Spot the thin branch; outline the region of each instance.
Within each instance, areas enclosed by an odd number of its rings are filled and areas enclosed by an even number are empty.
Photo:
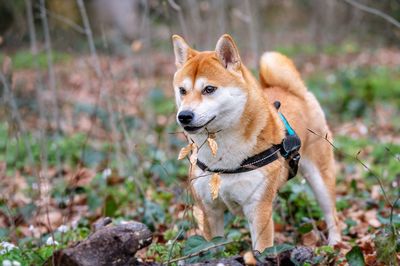
[[[34,176],[38,178],[40,185],[41,179],[40,175],[39,170],[37,170],[35,166],[31,140],[27,137],[27,131],[24,124],[11,88],[11,84],[12,80],[10,75],[9,81],[6,76],[9,73],[3,73],[0,69],[0,80],[2,84],[3,92],[1,103],[6,107],[7,115],[10,111],[11,122],[16,123],[24,146],[26,151],[28,155],[28,159],[32,167]],[[14,222],[11,222],[12,228],[15,232],[16,227]],[[41,184],[39,187],[39,194],[42,195]],[[12,194],[7,196],[12,197]],[[8,151],[6,150],[6,156]],[[7,217],[10,218],[11,216]]]
[[[397,203],[400,199],[400,194],[396,199],[391,207],[390,212],[390,223],[393,227],[394,226],[393,221],[394,210],[397,204]],[[393,230],[394,233],[397,234],[397,230]]]
[[[0,70],[0,78],[2,85],[3,83],[4,95],[4,104],[9,108],[11,113],[12,119],[17,125],[20,132],[23,137],[23,141],[25,148],[27,151],[29,160],[33,168],[34,169],[35,169],[34,164],[34,159],[31,142],[30,142],[29,138],[26,137],[26,133],[27,131],[24,124],[19,111],[18,108],[15,98],[11,89],[11,84],[8,84],[8,82],[6,77]]]
[[[179,23],[182,29],[183,35],[186,39],[188,36],[188,32],[186,26],[186,25],[183,14],[182,8],[173,0],[168,0],[168,2],[172,9],[173,9],[178,13],[178,17]]]
[[[77,0],[77,2],[79,9],[83,22],[85,32],[87,36],[87,38],[89,45],[91,56],[94,62],[94,66],[96,73],[97,77],[101,78],[103,73],[102,72],[100,67],[100,63],[99,59],[97,55],[96,48],[93,40],[93,36],[89,21],[86,10],[84,5],[83,0]]]
[[[352,0],[342,0],[349,4],[359,9],[368,13],[373,14],[382,18],[385,19],[385,20],[398,28],[400,28],[400,22],[395,19],[387,14],[377,9],[373,8],[367,6]]]
[[[37,52],[36,38],[36,34],[34,24],[33,13],[32,9],[32,5],[31,0],[25,0],[26,9],[27,15],[28,25],[30,40],[31,53],[35,55]]]
[[[94,42],[93,35],[87,13],[83,0],[76,0],[78,5],[80,14],[82,18],[87,40],[89,44],[89,48],[90,52],[93,62],[97,78],[100,80],[100,92],[99,94],[100,100],[104,99],[105,101],[107,110],[109,114],[112,141],[115,146],[116,152],[118,172],[123,173],[124,168],[122,164],[122,149],[120,141],[120,137],[118,135],[118,130],[116,120],[116,115],[113,109],[111,95],[105,95],[105,90],[104,79],[105,73],[102,71],[99,58],[96,49]],[[110,71],[111,74],[111,68]]]
[[[331,142],[326,135],[324,136],[321,135],[312,130],[307,128],[308,131],[313,134],[323,139],[329,143],[334,149],[335,150],[339,151],[343,154],[349,157],[354,158],[356,159],[358,163],[359,163],[377,180],[383,194],[385,200],[387,204],[391,207],[392,207],[392,204],[388,198],[386,192],[384,188],[381,180],[379,176],[372,171],[367,165],[358,158],[358,154],[355,156],[353,156],[342,151]]]
[[[80,33],[86,34],[84,33],[86,33],[84,28],[83,28],[79,25],[75,23],[75,22],[68,18],[59,14],[53,12],[47,9],[46,10],[47,14],[51,17],[67,25],[76,31]]]
[[[45,4],[45,0],[40,0],[40,10],[43,29],[44,35],[47,61],[49,80],[49,86],[51,91],[53,95],[52,99],[53,111],[53,117],[56,129],[55,134],[57,138],[61,135],[61,122],[59,109],[59,105],[58,98],[59,100],[59,95],[56,82],[56,75],[54,69],[54,63],[52,47],[50,32],[49,27]],[[56,151],[56,155],[57,171],[59,174],[61,167],[61,158],[60,151],[57,147]],[[53,145],[59,146],[54,142]],[[45,177],[47,177],[47,173],[45,173]]]
[[[54,72],[53,57],[51,39],[49,27],[45,5],[45,0],[40,0],[40,11],[44,36],[48,70],[49,80],[49,86],[53,94],[52,100],[53,108],[53,117],[56,128],[56,131],[55,129],[57,140],[60,135],[61,131],[61,122],[59,113],[58,96],[55,71]],[[49,181],[47,171],[42,176],[40,172],[38,177],[42,179],[43,188],[42,192],[45,206],[46,213],[46,217],[51,236],[53,240],[53,246],[55,249],[55,239],[53,230],[52,226],[50,222],[49,212],[49,208],[51,199]],[[56,143],[52,143],[56,145],[56,152],[57,172],[58,176],[61,172],[61,155]]]
[[[176,243],[179,238],[184,232],[183,227],[182,227],[174,239],[169,250],[168,255],[167,264],[168,266],[171,262],[171,258],[173,250],[174,247]],[[185,206],[185,210],[186,212],[186,208]]]
[[[39,134],[40,156],[40,162],[41,172],[43,171],[44,175],[47,176],[48,170],[48,154],[46,136],[45,137],[46,122],[44,106],[42,99],[42,93],[44,89],[44,85],[43,78],[42,74],[39,68],[37,40],[35,27],[33,15],[33,11],[32,4],[31,0],[25,0],[28,22],[29,34],[30,40],[31,52],[34,58],[34,66],[36,73],[36,84],[35,88],[36,100],[38,104],[39,116]],[[47,179],[43,180],[42,179],[41,175],[38,175],[38,185],[39,199],[42,203],[43,195],[43,189]],[[41,203],[36,212],[38,216],[41,211]]]
[[[387,151],[388,152],[398,161],[400,162],[400,155],[396,154],[393,152],[392,151],[389,147],[385,147],[385,148]]]

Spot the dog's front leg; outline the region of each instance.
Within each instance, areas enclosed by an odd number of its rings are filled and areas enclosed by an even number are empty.
[[[205,205],[203,205],[203,232],[204,236],[207,240],[211,240],[213,237],[220,236],[224,236],[224,210],[223,208],[219,208],[215,206],[214,207]]]
[[[274,234],[274,226],[272,216],[272,201],[268,202],[260,201],[262,202],[257,202],[245,207],[244,212],[249,223],[253,249],[262,252],[265,248],[273,246]]]
[[[192,181],[191,191],[195,201],[196,209],[194,215],[197,221],[198,225],[204,236],[207,240],[211,240],[213,237],[220,236],[224,236],[224,212],[226,208],[219,196],[217,199],[212,199],[209,186],[210,178],[211,177],[207,176],[202,178],[197,178]],[[200,173],[196,173],[196,177],[202,174]]]

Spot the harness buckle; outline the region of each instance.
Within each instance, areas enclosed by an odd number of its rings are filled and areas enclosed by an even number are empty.
[[[282,148],[281,153],[284,158],[285,156],[285,159],[289,159],[295,152],[298,152],[301,146],[301,142],[300,138],[296,135],[289,135],[285,137],[282,142]]]
[[[299,153],[300,148],[301,146],[301,142],[300,138],[296,135],[290,135],[283,139],[281,147],[281,155],[285,158],[288,163],[289,167],[289,172],[288,179],[290,179],[294,177],[297,173],[298,169],[298,165],[301,157]]]

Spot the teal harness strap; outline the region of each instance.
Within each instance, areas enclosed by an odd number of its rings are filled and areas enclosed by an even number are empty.
[[[298,169],[298,165],[300,160],[300,156],[299,152],[301,145],[301,141],[300,139],[283,114],[279,111],[280,105],[281,105],[279,101],[275,101],[274,105],[278,112],[279,116],[285,127],[286,131],[286,136],[283,140],[281,144],[281,155],[285,158],[288,163],[289,167],[289,174],[288,179],[290,179],[296,175]]]
[[[279,115],[281,119],[284,124],[288,134],[288,135],[292,136],[297,134],[295,132],[292,128],[284,116],[281,112],[278,112]]]

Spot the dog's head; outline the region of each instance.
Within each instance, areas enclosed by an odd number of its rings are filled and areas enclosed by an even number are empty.
[[[238,50],[232,38],[228,35],[224,35],[218,40],[215,51],[210,51],[200,52],[190,48],[182,37],[176,35],[172,36],[177,70],[174,76],[173,84],[176,98],[176,103],[178,108],[177,117],[178,123],[190,134],[195,134],[203,132],[218,132],[238,124],[246,104],[247,98],[247,91],[242,69],[243,68]]]

